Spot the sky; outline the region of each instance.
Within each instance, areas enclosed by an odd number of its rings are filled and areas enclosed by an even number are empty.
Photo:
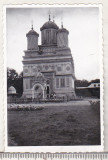
[[[99,14],[99,8],[97,7],[61,7],[63,8],[59,7],[54,8],[50,7],[44,8],[45,7],[37,8],[32,8],[28,7],[30,8],[7,8],[6,13],[6,47],[7,67],[15,69],[19,74],[23,69],[23,65],[22,62],[24,54],[24,50],[27,50],[27,42],[26,33],[28,33],[31,28],[31,25],[33,21],[34,30],[39,33],[39,46],[41,43],[41,34],[40,29],[44,23],[48,20],[49,10],[51,15],[51,19],[52,21],[54,16],[55,23],[60,27],[61,27],[61,21],[63,21],[63,25],[69,32],[69,46],[71,50],[72,56],[74,60],[75,72],[75,77],[82,80],[85,79],[91,81],[89,80],[100,78],[100,41]]]

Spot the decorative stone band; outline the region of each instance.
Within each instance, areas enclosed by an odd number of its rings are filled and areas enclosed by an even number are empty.
[[[46,57],[42,58],[44,57],[40,58],[33,58],[23,59],[23,64],[29,64],[42,63],[50,63],[55,62],[53,63],[60,62],[68,62],[66,61],[71,62],[72,61],[72,57],[70,56],[65,56],[65,58],[63,57],[59,57],[59,58],[55,56],[56,57]]]

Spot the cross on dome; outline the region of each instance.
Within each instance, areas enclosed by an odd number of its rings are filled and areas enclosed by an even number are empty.
[[[33,30],[33,23],[31,29]]]
[[[31,23],[32,27],[31,25],[31,30],[33,30],[33,21],[32,19]]]
[[[49,9],[49,22],[51,19],[51,13]]]
[[[63,28],[63,21],[61,21],[61,28]]]

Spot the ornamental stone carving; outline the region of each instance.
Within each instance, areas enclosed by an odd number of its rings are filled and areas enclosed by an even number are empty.
[[[66,66],[66,70],[69,71],[70,71],[70,66]]]
[[[42,82],[46,81],[45,77],[44,76],[41,72],[36,72],[35,75],[35,81]]]
[[[24,69],[24,72],[27,73],[28,71],[28,69]]]

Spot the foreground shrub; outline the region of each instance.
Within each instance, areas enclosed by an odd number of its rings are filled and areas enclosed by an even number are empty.
[[[98,114],[100,115],[100,101],[91,101],[93,100],[89,101],[93,110]]]
[[[10,104],[12,105],[8,105],[8,111],[38,111],[44,109],[44,107],[41,107],[28,105],[23,104],[25,105],[19,104],[21,105],[17,104]]]

